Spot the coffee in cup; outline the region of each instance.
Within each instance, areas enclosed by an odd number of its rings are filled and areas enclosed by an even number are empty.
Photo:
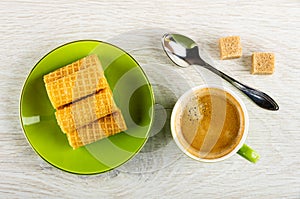
[[[247,136],[248,128],[248,117],[246,107],[237,96],[229,90],[219,86],[201,86],[190,90],[181,97],[176,104],[173,110],[171,120],[171,126],[172,134],[179,148],[192,158],[208,162],[214,162],[225,159],[236,153],[243,145]]]

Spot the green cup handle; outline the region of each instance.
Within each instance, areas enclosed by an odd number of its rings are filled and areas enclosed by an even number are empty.
[[[255,163],[259,160],[260,156],[259,154],[247,145],[245,144],[243,144],[243,145],[239,150],[237,153],[249,161],[253,163]]]

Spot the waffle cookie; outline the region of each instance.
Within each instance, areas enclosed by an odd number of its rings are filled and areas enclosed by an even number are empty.
[[[72,132],[67,134],[67,136],[70,146],[74,149],[78,148],[78,147],[92,143],[99,140],[110,136],[126,130],[127,128],[123,117],[120,111],[116,111],[116,112],[101,118]]]
[[[96,65],[85,66],[86,61],[82,61],[78,63],[76,61],[72,64],[64,67],[47,75],[44,76],[44,80],[46,89],[50,100],[54,108],[58,108],[66,104],[70,103],[79,99],[83,97],[94,93],[104,88],[109,87],[107,82],[102,68],[99,61]],[[61,76],[64,74],[65,76]]]
[[[63,107],[58,109],[55,113],[57,121],[60,127],[64,133],[69,133],[100,118],[112,113],[112,112],[116,112],[117,108],[114,102],[111,90],[109,88],[105,88],[97,93],[74,103],[69,104]]]
[[[44,76],[44,81],[46,84],[54,81],[61,78],[72,74],[80,70],[82,70],[91,66],[95,66],[99,67],[100,70],[102,70],[101,64],[99,60],[97,55],[93,54],[78,60],[61,68],[58,69]]]

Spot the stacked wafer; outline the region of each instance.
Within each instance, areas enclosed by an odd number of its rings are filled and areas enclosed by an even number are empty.
[[[70,145],[75,149],[81,146],[86,145],[101,139],[118,133],[127,129],[124,119],[120,110],[116,105],[113,98],[112,92],[106,79],[100,62],[97,55],[90,55],[54,71],[44,76],[44,80],[49,99],[56,110],[55,115],[58,123],[61,129],[67,136]]]

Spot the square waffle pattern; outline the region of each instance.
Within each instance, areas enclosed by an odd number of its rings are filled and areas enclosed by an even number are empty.
[[[46,83],[45,86],[49,97],[52,104],[56,109],[64,105],[80,99],[88,95],[90,95],[104,88],[108,87],[108,84],[104,75],[101,65],[95,65],[88,67],[82,67],[83,69],[62,77],[53,81]],[[45,82],[49,80],[48,78],[44,78]],[[85,66],[85,61],[81,63]],[[56,74],[55,70],[53,74]],[[74,71],[76,70],[71,70]]]
[[[74,149],[94,142],[103,138],[105,138],[127,129],[124,119],[120,111],[117,111],[113,113],[99,119],[87,125],[77,129],[76,130],[72,132],[67,134],[67,137],[70,144],[73,148]]]
[[[69,104],[59,109],[55,113],[57,121],[61,128],[64,133],[69,133],[74,131],[79,128],[88,124],[92,121],[96,120],[118,110],[114,102],[111,90],[108,88],[106,88],[101,90],[97,93],[93,95],[87,97],[81,100],[71,104]]]
[[[97,56],[98,55],[93,54],[88,56],[87,56],[72,63],[58,69],[44,76],[44,81],[46,84],[54,81],[61,78],[72,74],[80,70],[82,70],[91,66],[101,66],[101,64]],[[98,69],[102,69],[102,66],[101,68]]]

